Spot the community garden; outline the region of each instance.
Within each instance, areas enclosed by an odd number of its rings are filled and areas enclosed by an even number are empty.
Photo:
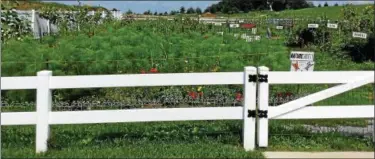
[[[139,21],[129,18],[118,20],[108,17],[103,18],[99,15],[87,16],[87,10],[81,9],[79,13],[63,15],[47,8],[39,14],[60,26],[60,33],[36,39],[28,35],[29,30],[20,19],[11,19],[17,16],[9,9],[3,24],[7,25],[7,36],[2,36],[1,77],[20,76],[35,76],[39,70],[52,70],[54,76],[79,75],[173,73],[208,72],[242,72],[245,66],[267,66],[272,71],[289,71],[291,66],[289,57],[291,51],[312,51],[315,55],[314,71],[331,71],[374,70],[374,8],[371,4],[364,6],[341,6],[334,19],[326,16],[320,16],[313,19],[293,19],[290,12],[298,13],[302,11],[282,11],[276,17],[283,20],[272,21],[271,15],[267,17],[247,18],[238,24],[251,23],[252,28],[232,28],[229,23],[205,24],[181,15],[176,15],[173,20],[164,19]],[[179,122],[73,125],[52,126],[52,134],[49,143],[49,151],[45,154],[35,154],[35,126],[2,126],[2,156],[7,157],[187,157],[201,157],[224,158],[233,157],[262,158],[261,151],[245,152],[241,145],[241,121],[200,121],[198,122]],[[54,111],[93,110],[98,109],[122,109],[209,106],[242,106],[242,86],[232,85],[228,86],[203,86],[124,88],[53,90]],[[360,127],[367,127],[368,119],[346,119],[339,120],[271,121],[270,126],[270,146],[265,150],[331,151],[336,150],[373,151],[374,145],[370,137],[343,135],[337,132],[313,133],[305,129],[302,125],[309,125],[329,127],[338,125]],[[314,104],[314,106],[325,105],[370,105],[374,103],[374,85],[367,85]],[[2,111],[8,112],[21,111],[35,111],[35,91],[18,91],[2,91],[3,100]],[[275,102],[269,105],[275,105],[334,86],[332,85],[303,85],[295,86],[272,86],[270,94]],[[352,37],[353,32],[367,33],[367,38]],[[337,28],[327,28],[327,23],[337,24]],[[318,24],[319,28],[308,28],[308,24]],[[284,125],[293,125],[290,129]]]

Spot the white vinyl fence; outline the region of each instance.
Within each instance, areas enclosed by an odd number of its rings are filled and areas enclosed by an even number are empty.
[[[1,114],[1,125],[36,125],[36,153],[47,151],[47,141],[49,137],[50,125],[57,124],[83,124],[129,122],[174,121],[217,120],[243,120],[243,146],[246,151],[255,149],[256,134],[258,138],[258,146],[267,148],[268,140],[268,119],[306,119],[329,118],[374,118],[374,105],[362,106],[349,106],[303,107],[315,102],[361,86],[374,81],[374,72],[370,71],[300,72],[269,72],[267,67],[245,67],[243,72],[199,73],[148,74],[112,75],[59,76],[52,76],[52,71],[44,71],[38,72],[37,76],[21,77],[1,77],[1,90],[37,89],[36,112],[6,112]],[[184,85],[244,85],[244,107],[215,107],[181,108],[141,109],[121,110],[63,111],[51,111],[52,99],[51,90],[62,89],[124,87],[178,86]],[[327,83],[345,83],[345,84],[328,89],[276,107],[268,108],[269,99],[268,94],[269,84],[306,84],[308,83],[320,84]],[[257,121],[259,128],[255,127]],[[255,133],[258,128],[258,134]],[[258,97],[256,92],[258,89]]]

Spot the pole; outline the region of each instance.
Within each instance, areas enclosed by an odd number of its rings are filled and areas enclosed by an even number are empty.
[[[2,105],[2,101],[1,97],[2,99],[1,88],[1,65],[2,67],[1,58],[1,50],[2,42],[1,37],[2,39],[2,34],[1,32],[0,34],[0,143],[1,143],[1,113]],[[1,18],[1,14],[2,10],[1,11],[2,0],[0,0],[0,18]],[[0,33],[2,28],[2,24],[0,19]],[[1,144],[0,145],[0,153],[1,154],[1,148]],[[1,156],[0,154],[0,157],[0,159],[1,159]]]

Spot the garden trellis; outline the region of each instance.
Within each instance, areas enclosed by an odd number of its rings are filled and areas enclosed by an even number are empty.
[[[22,10],[16,10],[17,13],[20,18],[23,18],[28,21],[31,27],[33,34],[34,38],[40,38],[47,35],[52,34],[54,34],[58,32],[58,25],[51,23],[49,19],[42,18],[40,15],[41,11],[31,10],[26,11]],[[115,19],[122,19],[122,15],[121,11],[111,11],[112,14]],[[100,13],[102,18],[106,17],[107,12],[103,11],[101,12]],[[56,12],[58,13],[76,13],[79,11],[75,11],[63,12]],[[87,15],[95,15],[96,11],[91,11],[87,13],[89,14]]]

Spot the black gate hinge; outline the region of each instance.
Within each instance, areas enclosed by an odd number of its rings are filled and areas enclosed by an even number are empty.
[[[266,110],[258,110],[258,114],[259,118],[268,118],[268,111]]]
[[[249,75],[249,82],[257,82],[257,75]]]
[[[256,116],[256,110],[248,110],[248,118],[255,118]]]
[[[266,82],[267,84],[268,80],[268,75],[258,75],[259,80],[258,78],[259,82]]]

